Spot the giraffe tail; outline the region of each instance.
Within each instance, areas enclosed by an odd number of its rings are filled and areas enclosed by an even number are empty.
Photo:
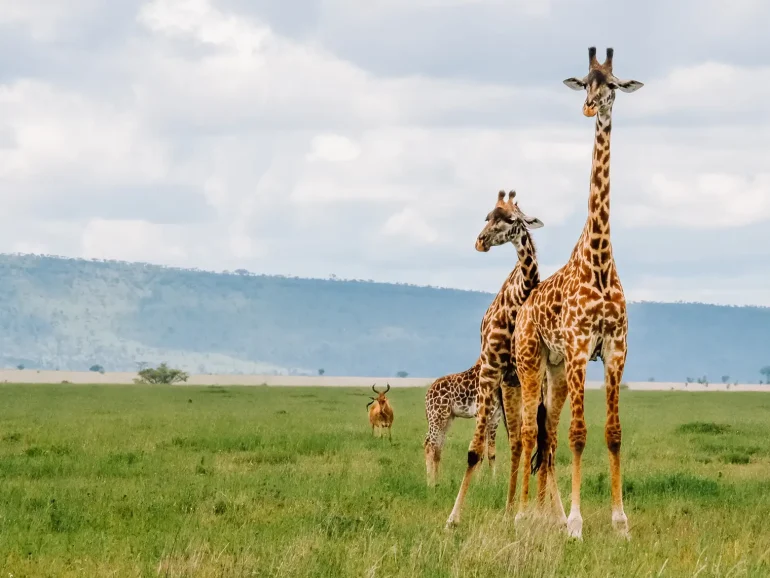
[[[535,474],[540,468],[544,459],[548,444],[546,424],[547,414],[547,410],[542,398],[537,411],[537,442],[536,449],[531,460],[531,473]]]
[[[509,430],[503,401],[502,388],[498,387],[497,392],[498,401],[500,405],[502,412],[502,417],[503,423],[507,433],[509,433]]]

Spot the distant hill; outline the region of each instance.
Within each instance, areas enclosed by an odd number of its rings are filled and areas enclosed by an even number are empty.
[[[322,367],[328,375],[391,375],[404,370],[411,376],[436,376],[465,369],[475,361],[479,351],[479,322],[493,295],[481,292],[357,281],[320,280],[253,275],[246,272],[217,273],[111,261],[93,261],[29,255],[0,255],[0,364],[11,367],[81,370],[97,364],[109,371],[132,371],[138,362],[167,362],[193,372],[242,373],[315,373]],[[755,382],[762,378],[758,369],[770,363],[770,309],[677,303],[635,303],[629,305],[629,352],[625,380],[675,380],[707,376],[712,383],[729,374],[731,381]],[[594,363],[589,374],[601,376],[601,363]]]

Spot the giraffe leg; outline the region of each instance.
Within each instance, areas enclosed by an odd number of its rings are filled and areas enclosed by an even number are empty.
[[[435,487],[437,479],[436,472],[437,471],[436,464],[437,460],[440,460],[440,456],[437,455],[438,451],[435,441],[432,439],[429,433],[424,442],[424,453],[426,469],[427,481],[428,487]]]
[[[522,450],[521,431],[521,388],[518,384],[515,386],[504,385],[502,389],[503,405],[503,409],[505,413],[508,430],[508,435],[511,459],[508,494],[506,504],[506,513],[510,514],[513,510],[515,498],[519,469],[520,459]]]
[[[492,416],[489,422],[487,432],[487,455],[489,466],[493,479],[496,477],[496,433],[503,410],[495,397],[495,404]]]
[[[443,447],[447,433],[452,421],[452,411],[451,406],[442,399],[434,396],[426,399],[426,416],[428,421],[429,429],[424,444],[427,474],[429,487],[434,487],[437,481],[440,460]]]
[[[607,419],[605,427],[605,438],[608,448],[610,468],[612,514],[612,524],[615,530],[622,536],[629,540],[628,521],[623,506],[621,468],[620,464],[621,428],[619,417],[619,391],[626,358],[626,345],[624,339],[616,339],[605,355],[605,378]]]
[[[582,529],[583,521],[580,506],[581,474],[581,460],[587,437],[587,430],[584,415],[584,392],[588,354],[588,341],[587,338],[568,350],[565,361],[566,375],[570,398],[571,420],[569,432],[570,448],[573,454],[572,469],[572,480],[571,507],[567,522],[567,528],[569,536],[578,539],[582,539]]]
[[[525,469],[522,481],[521,497],[516,518],[520,519],[524,516],[528,504],[530,475],[529,470],[532,455],[537,439],[537,412],[541,394],[541,386],[545,371],[545,361],[539,341],[534,330],[520,323],[516,328],[516,358],[518,375],[521,385],[522,424],[521,429],[522,457]]]
[[[483,460],[486,438],[487,425],[492,412],[495,390],[499,383],[501,374],[499,367],[494,367],[487,362],[483,362],[479,374],[479,405],[476,416],[476,425],[473,437],[468,449],[468,465],[452,510],[446,524],[447,528],[455,526],[459,523],[462,508],[473,474]]]
[[[548,384],[546,400],[547,414],[546,428],[547,426],[548,448],[545,464],[548,469],[548,489],[554,514],[559,524],[566,526],[567,518],[558,488],[556,477],[555,459],[558,440],[558,428],[560,417],[568,392],[564,363],[556,365],[546,365]]]

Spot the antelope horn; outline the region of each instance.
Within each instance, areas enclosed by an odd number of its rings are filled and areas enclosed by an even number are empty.
[[[366,405],[367,409],[377,400],[374,398],[369,398],[372,400]]]
[[[372,390],[377,394],[379,394],[379,393],[375,388],[376,384],[373,384],[372,386]]]
[[[389,383],[386,383],[387,389],[382,393],[386,393],[390,390],[391,386],[390,387]]]

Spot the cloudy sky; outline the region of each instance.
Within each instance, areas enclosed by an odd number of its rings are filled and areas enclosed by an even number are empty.
[[[583,96],[564,87],[562,79],[586,73],[588,45],[616,47],[615,74],[646,83],[636,94],[618,93],[614,111],[612,178],[612,231],[617,264],[629,299],[770,305],[770,42],[766,33],[770,4],[763,0],[309,0],[0,0],[0,251],[122,259],[218,270],[244,268],[257,272],[370,279],[496,291],[516,260],[512,246],[477,254],[473,243],[500,188],[518,190],[520,207],[546,224],[536,234],[542,268],[549,274],[565,262],[585,221],[593,126],[581,113]]]

